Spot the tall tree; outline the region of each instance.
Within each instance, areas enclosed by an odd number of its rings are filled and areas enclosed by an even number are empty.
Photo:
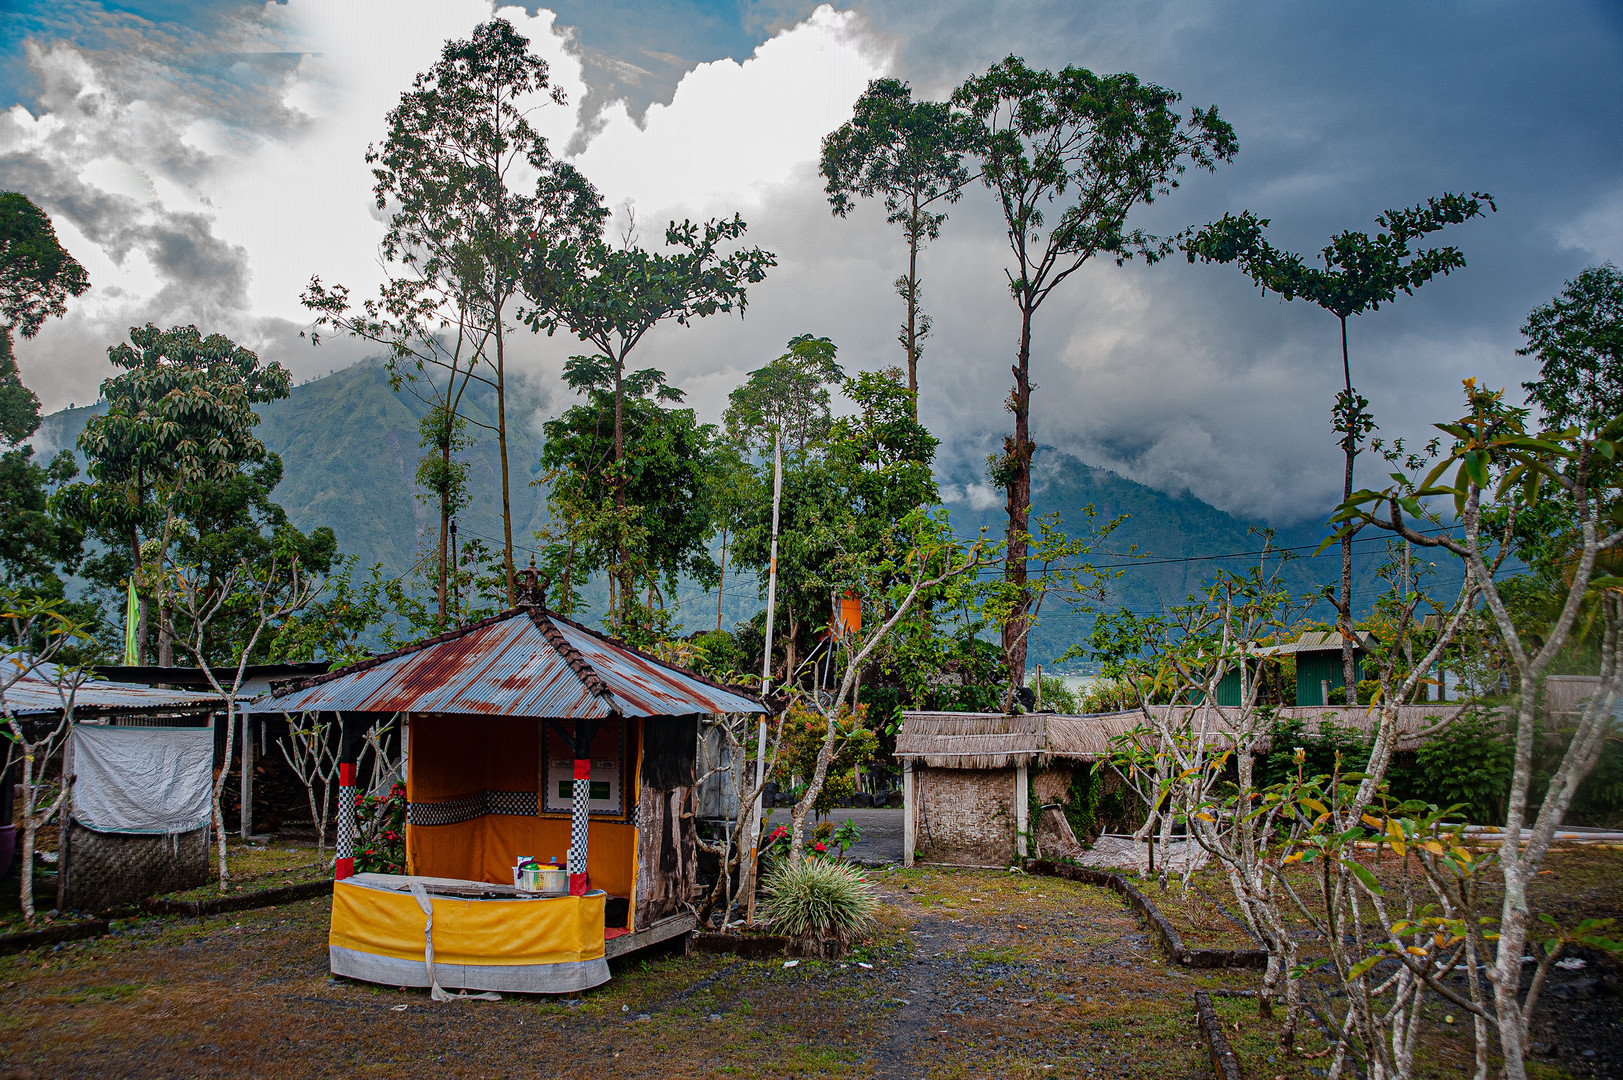
[[[931,466],[938,441],[912,417],[912,397],[899,367],[876,373],[866,372],[840,382],[841,392],[857,406],[854,414],[826,420],[825,434],[800,446],[786,440],[778,556],[779,580],[778,604],[787,630],[781,638],[786,663],[781,683],[787,685],[799,675],[797,659],[809,654],[811,629],[827,621],[833,589],[842,584],[843,567],[888,544],[893,527],[920,507],[940,501]],[[764,589],[770,561],[773,474],[769,432],[762,435],[748,487],[738,500],[734,562],[755,570]],[[753,373],[745,388],[757,393],[770,388],[793,390],[770,379],[757,379],[770,365]],[[771,402],[756,402],[760,412],[772,412]]]
[[[1057,72],[1034,70],[1012,55],[959,87],[951,101],[974,122],[973,151],[981,163],[982,180],[1001,203],[1013,264],[1004,271],[1021,317],[1013,384],[1007,407],[1014,417],[1014,430],[990,464],[993,483],[1005,489],[1009,522],[1005,552],[1005,581],[1022,597],[1026,591],[1032,463],[1030,358],[1034,315],[1055,289],[1096,255],[1105,254],[1121,262],[1138,256],[1153,262],[1170,250],[1170,245],[1126,225],[1130,211],[1173,189],[1190,165],[1210,171],[1238,151],[1233,129],[1212,109],[1194,108],[1186,120],[1173,109],[1182,96],[1129,74],[1101,75],[1073,66]],[[1012,606],[1001,636],[1010,683],[1023,682],[1026,656],[1028,603],[1021,599]]]
[[[1573,426],[1596,431],[1623,414],[1623,273],[1610,263],[1584,270],[1578,277],[1566,283],[1560,295],[1532,311],[1522,329],[1528,343],[1518,354],[1538,357],[1541,369],[1538,380],[1523,383],[1529,403],[1536,403],[1543,410],[1546,426],[1555,429]]]
[[[972,177],[962,160],[970,145],[971,127],[944,102],[913,101],[908,84],[892,78],[873,79],[855,104],[853,117],[822,141],[821,171],[834,215],[844,218],[854,208],[854,197],[869,198],[883,196],[887,222],[901,225],[908,252],[908,271],[896,280],[895,288],[906,304],[906,318],[897,338],[905,350],[909,390],[915,395],[914,420],[916,416],[918,387],[917,369],[923,338],[931,332],[931,319],[919,308],[922,295],[917,256],[926,243],[937,239],[947,213],[932,208],[957,202]]]
[[[1349,373],[1347,319],[1394,301],[1400,291],[1408,295],[1435,276],[1465,267],[1464,255],[1453,246],[1413,250],[1416,241],[1451,224],[1459,224],[1497,209],[1490,195],[1476,191],[1470,195],[1447,193],[1410,208],[1389,210],[1374,219],[1385,230],[1374,235],[1349,231],[1337,234],[1319,254],[1324,268],[1310,265],[1303,256],[1273,247],[1262,234],[1269,221],[1247,211],[1229,215],[1197,232],[1184,243],[1189,262],[1237,263],[1265,295],[1271,290],[1287,301],[1301,297],[1338,317],[1344,380],[1333,414],[1344,453],[1344,501],[1352,497],[1355,460],[1365,438],[1375,426],[1367,410],[1368,401],[1355,392]],[[1342,569],[1337,609],[1348,704],[1355,704],[1357,678],[1353,652],[1351,532],[1345,532],[1341,541]]]
[[[474,377],[494,390],[502,490],[503,562],[509,604],[515,600],[510,469],[507,434],[506,344],[510,323],[507,308],[519,290],[521,273],[532,252],[566,240],[581,244],[598,236],[606,214],[595,191],[573,167],[556,159],[527,116],[536,106],[566,101],[562,90],[551,85],[547,62],[529,52],[529,41],[499,17],[476,27],[470,39],[446,41],[438,61],[418,77],[387,117],[390,132],[382,145],[369,147],[377,206],[388,214],[389,226],[381,246],[385,262],[396,268],[379,297],[351,316],[346,291],[313,280],[304,300],[327,324],[390,345],[396,380],[437,373],[440,381],[430,379],[429,403],[442,422],[428,442],[442,451],[441,471],[446,473],[463,392]],[[449,512],[442,498],[440,552],[442,618]]]
[[[82,549],[82,532],[48,512],[47,495],[78,472],[71,454],[64,450],[43,466],[33,461],[33,448],[25,443],[40,425],[40,399],[23,384],[14,354],[14,335],[33,339],[47,317],[64,315],[66,298],[82,294],[90,286],[85,271],[59,244],[49,217],[21,193],[0,192],[0,583],[22,591],[60,597],[63,589],[56,570],[73,566]]]
[[[616,582],[611,613],[622,633],[635,633],[652,626],[667,607],[664,598],[686,574],[706,588],[717,583],[720,573],[706,546],[716,527],[709,494],[718,431],[711,425],[699,425],[692,409],[667,407],[681,400],[681,392],[663,382],[663,373],[651,368],[632,373],[623,380],[622,431],[629,466],[623,507],[613,501],[617,491],[613,473],[615,396],[607,372],[598,369],[584,374],[578,366],[572,370],[574,388],[587,399],[546,424],[541,464],[551,471],[551,510],[563,529],[547,539],[549,570],[562,577],[561,609],[572,605],[575,583],[595,571],[608,570]],[[641,586],[645,600],[640,601],[631,586]]]
[[[832,426],[830,388],[839,384],[845,375],[836,361],[837,348],[829,338],[803,334],[789,340],[787,352],[763,367],[750,372],[745,382],[729,393],[729,403],[723,415],[723,425],[730,440],[750,453],[770,455],[775,435],[781,435],[786,446],[794,452],[804,452],[808,446],[825,438]]]
[[[726,249],[741,239],[748,226],[736,215],[731,219],[713,219],[700,226],[688,221],[670,223],[665,234],[667,251],[649,251],[636,246],[630,233],[618,248],[598,240],[587,242],[566,241],[537,251],[525,284],[532,307],[523,316],[532,329],[551,335],[563,327],[598,350],[595,355],[571,357],[565,375],[574,386],[603,386],[611,389],[613,405],[611,488],[617,517],[627,520],[628,489],[634,467],[626,454],[625,415],[627,358],[653,328],[668,320],[684,326],[712,314],[746,310],[748,285],[759,283],[777,259],[760,248]],[[629,543],[621,543],[616,591],[621,605],[633,599]]]
[[[194,325],[162,331],[152,325],[131,328],[128,342],[109,348],[109,360],[121,371],[101,384],[108,412],[87,422],[78,443],[86,458],[89,481],[68,485],[57,494],[58,506],[66,517],[97,533],[111,548],[101,563],[102,577],[116,580],[134,574],[141,596],[136,647],[145,663],[152,599],[167,595],[158,586],[179,531],[191,517],[200,484],[227,479],[272,456],[253,432],[260,419],[252,406],[287,397],[292,383],[288,372],[277,363],[262,364],[257,356],[220,334],[204,336]],[[174,649],[167,616],[159,618],[159,663],[171,664]]]

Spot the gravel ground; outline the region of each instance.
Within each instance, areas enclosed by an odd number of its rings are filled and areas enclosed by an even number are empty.
[[[426,993],[334,980],[325,971],[327,900],[208,919],[142,918],[108,938],[0,961],[0,1066],[26,1066],[38,1078],[333,1076],[421,1074],[434,1076],[797,1077],[980,1077],[1127,1076],[1181,1080],[1206,1075],[1190,1014],[1188,976],[1162,964],[1137,923],[1112,893],[1067,882],[996,873],[896,869],[873,874],[885,900],[879,929],[844,962],[748,960],[669,951],[616,963],[612,981],[575,999],[509,997],[499,1002],[430,1003]]]

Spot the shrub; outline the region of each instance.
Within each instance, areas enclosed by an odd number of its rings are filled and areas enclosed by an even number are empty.
[[[357,833],[355,859],[355,869],[359,872],[405,874],[405,837],[406,799],[403,784],[393,784],[388,794],[370,799],[360,795],[356,796]]]
[[[879,903],[876,893],[857,868],[835,860],[811,858],[798,863],[784,862],[770,873],[763,883],[767,894],[762,909],[778,931],[794,937],[829,938],[846,941],[873,922]]]
[[[1063,680],[1055,676],[1044,675],[1041,680],[1041,691],[1042,707],[1063,714],[1076,714],[1081,706],[1078,697]]]
[[[1496,718],[1472,711],[1457,717],[1449,726],[1417,749],[1415,797],[1443,808],[1459,804],[1468,823],[1503,824],[1514,761],[1514,748]]]

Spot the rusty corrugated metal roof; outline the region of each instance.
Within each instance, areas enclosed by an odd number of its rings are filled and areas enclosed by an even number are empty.
[[[539,607],[517,608],[402,649],[323,675],[274,685],[271,693],[243,706],[250,712],[416,712],[566,718],[684,715],[767,711],[759,699],[655,659]]]
[[[109,681],[93,677],[77,688],[73,696],[75,714],[79,716],[106,716],[124,714],[208,712],[219,706],[222,699],[216,694],[158,688],[145,685]],[[56,686],[57,670],[56,665],[44,664],[39,671],[24,676],[4,691],[5,704],[15,716],[36,716],[62,712],[63,703]],[[9,657],[0,657],[0,663],[13,663]]]

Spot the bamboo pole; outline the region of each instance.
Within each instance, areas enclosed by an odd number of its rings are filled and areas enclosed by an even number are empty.
[[[771,686],[771,658],[775,613],[775,593],[782,484],[781,435],[780,431],[774,437],[774,475],[773,520],[770,547],[768,600],[763,661],[762,697],[769,695]],[[763,814],[763,788],[767,747],[767,714],[763,711],[758,727],[756,778],[756,795],[751,817],[750,852],[747,866],[746,923],[753,924],[758,870],[759,844]]]

